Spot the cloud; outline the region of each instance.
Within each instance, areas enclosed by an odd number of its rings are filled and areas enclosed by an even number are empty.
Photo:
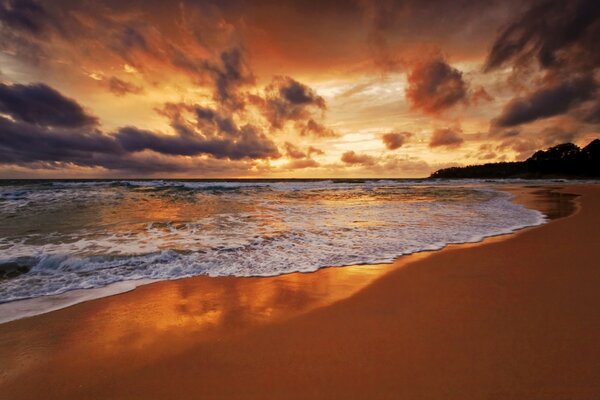
[[[575,106],[586,100],[590,99],[596,91],[597,85],[590,75],[565,81],[553,86],[537,90],[525,97],[516,98],[506,104],[500,116],[493,120],[493,125],[499,127],[510,127],[565,113]]]
[[[306,123],[300,130],[300,135],[303,136],[312,135],[318,137],[336,137],[340,135],[332,129],[328,128],[311,118]]]
[[[600,3],[595,0],[574,0],[572,1],[541,1],[535,2],[520,16],[499,33],[493,44],[486,61],[485,70],[490,71],[510,63],[523,64],[534,58],[543,69],[575,70],[585,71],[600,65],[600,45],[597,39],[600,35]]]
[[[289,169],[299,169],[312,168],[316,168],[320,166],[320,164],[316,161],[312,159],[308,158],[309,159],[304,159],[294,160],[287,164],[286,163],[286,168]]]
[[[8,85],[0,83],[0,113],[6,113],[16,120],[41,125],[72,128],[97,125],[97,118],[88,114],[76,101],[66,97],[49,86],[40,83],[27,85],[16,84]]]
[[[318,148],[311,146],[309,146],[307,152],[308,156],[310,156],[313,154],[320,155],[324,155],[325,153],[324,151]]]
[[[131,127],[122,128],[116,133],[115,138],[122,147],[129,152],[136,152],[148,150],[163,154],[183,156],[211,155],[216,158],[228,158],[232,160],[251,159],[278,158],[280,155],[276,146],[272,141],[254,127],[250,125],[245,125],[238,132],[236,138],[205,137],[199,134],[185,126],[176,126],[177,135],[163,135],[152,132]]]
[[[388,150],[395,150],[401,147],[413,134],[409,132],[402,132],[400,133],[389,133],[382,135],[382,140]]]
[[[474,103],[475,104],[477,104],[485,102],[492,102],[494,99],[486,90],[484,87],[481,86],[471,92],[470,95],[470,101]]]
[[[167,104],[162,111],[163,115],[170,117],[174,134],[168,135],[132,127],[124,127],[108,135],[97,128],[95,119],[85,114],[80,105],[51,88],[42,84],[28,85],[0,85],[0,113],[10,117],[0,116],[0,163],[44,167],[72,165],[122,170],[134,170],[140,173],[185,171],[193,165],[208,168],[210,159],[216,163],[221,159],[229,160],[239,168],[238,160],[252,160],[281,157],[277,146],[254,126],[247,124],[239,128],[233,122],[216,110],[190,105]],[[184,111],[196,117],[195,125],[181,117]],[[204,156],[202,160],[189,157]]]
[[[467,85],[463,79],[462,72],[450,66],[442,58],[436,58],[425,62],[417,63],[408,75],[408,86],[406,90],[406,96],[414,109],[419,109],[430,114],[436,114],[452,107],[458,103],[466,100],[467,92]]]
[[[138,48],[144,50],[148,49],[148,45],[146,39],[142,33],[135,28],[128,26],[124,26],[119,33],[119,41],[123,48],[127,50]]]
[[[304,152],[294,145],[288,142],[285,142],[284,146],[286,153],[286,155],[290,158],[295,159],[299,159],[306,158],[308,154]]]
[[[429,144],[429,147],[433,148],[442,146],[450,148],[460,147],[464,141],[464,140],[457,131],[447,128],[443,129],[438,129],[434,131]]]
[[[347,164],[353,165],[372,166],[376,164],[377,160],[373,157],[366,154],[359,154],[353,151],[348,151],[343,153],[341,157],[341,161]]]
[[[259,107],[264,116],[273,128],[281,130],[287,121],[310,120],[313,110],[324,110],[326,107],[325,100],[312,89],[305,85],[289,77],[281,76],[277,76],[273,80],[265,89],[265,99],[255,96],[251,98],[255,105]],[[316,122],[313,121],[312,126],[307,125],[308,132],[317,129]]]
[[[42,162],[48,164],[66,164],[113,169],[135,170],[142,173],[149,172],[170,172],[188,170],[185,166],[196,165],[187,158],[183,158],[178,156],[210,155],[211,159],[227,159],[231,160],[254,159],[279,156],[276,146],[267,139],[248,127],[243,127],[240,133],[241,137],[234,140],[217,139],[206,140],[197,136],[187,137],[180,135],[163,135],[130,127],[123,128],[110,136],[97,130],[88,130],[57,128],[49,128],[0,117],[0,163],[5,164],[30,165]]]
[[[112,77],[107,81],[108,88],[111,92],[117,96],[124,96],[128,94],[139,94],[143,93],[143,88],[122,80],[116,77]]]
[[[203,67],[213,77],[215,88],[214,98],[221,103],[227,104],[233,108],[241,108],[244,106],[237,97],[236,92],[237,88],[243,84],[252,82],[254,78],[243,59],[243,54],[241,48],[233,48],[220,53],[219,63],[205,62]]]
[[[294,169],[315,168],[321,166],[318,162],[310,157],[314,154],[321,155],[324,153],[318,149],[311,146],[308,147],[307,151],[303,151],[299,148],[291,143],[285,141],[284,146],[287,158],[293,159],[285,165],[285,169],[289,169],[290,170]]]
[[[26,163],[39,161],[52,162],[69,162],[81,165],[89,165],[95,163],[95,154],[103,154],[122,155],[123,151],[113,138],[94,130],[69,129],[60,127],[50,128],[19,121],[14,121],[0,116],[0,159],[2,163]]]
[[[35,1],[27,0],[9,0],[0,2],[0,20],[1,24],[11,29],[19,30],[35,36],[41,36],[47,31],[51,23],[51,20],[46,10],[42,5]]]

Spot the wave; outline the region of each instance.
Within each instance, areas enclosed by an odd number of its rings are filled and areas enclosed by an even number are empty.
[[[38,230],[43,221],[51,221],[49,232],[32,234],[24,228],[24,233],[0,230],[0,269],[22,266],[21,274],[0,281],[0,302],[64,293],[71,290],[104,287],[117,282],[146,279],[165,280],[201,275],[216,276],[269,276],[295,272],[311,272],[323,267],[392,262],[398,256],[422,251],[437,250],[454,243],[476,242],[488,237],[543,223],[547,220],[542,213],[512,203],[510,194],[480,187],[393,185],[386,181],[347,183],[321,182],[269,183],[269,190],[246,196],[237,192],[225,192],[208,198],[150,200],[148,192],[115,193],[119,187],[110,186],[99,191],[85,190],[85,197],[76,199],[83,204],[79,214],[63,204],[69,201],[68,192],[55,203],[42,201],[31,215],[31,226]],[[151,187],[174,187],[174,181],[153,181]],[[65,208],[64,220],[55,218],[57,206]],[[192,182],[203,189],[210,187],[208,182]],[[25,219],[19,226],[27,226],[26,212],[19,216]],[[101,206],[97,201],[107,198],[111,200]],[[147,204],[156,204],[156,210],[149,209]],[[236,182],[225,187],[240,187]]]

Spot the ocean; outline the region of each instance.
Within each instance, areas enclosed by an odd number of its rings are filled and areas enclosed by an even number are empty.
[[[6,181],[0,184],[0,303],[58,294],[78,289],[102,288],[119,282],[146,280],[167,280],[200,275],[217,276],[270,276],[295,272],[311,272],[324,267],[391,262],[399,256],[423,251],[440,249],[451,243],[476,242],[488,237],[543,223],[547,220],[543,213],[512,203],[510,194],[496,189],[488,182],[466,181],[393,180],[223,181],[173,180],[98,180],[94,181]]]

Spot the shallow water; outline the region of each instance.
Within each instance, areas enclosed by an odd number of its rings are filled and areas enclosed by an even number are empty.
[[[309,272],[323,267],[390,262],[400,255],[441,248],[448,244],[479,241],[483,238],[543,223],[546,217],[540,212],[512,203],[510,194],[492,189],[482,182],[371,181],[168,181],[11,182],[0,187],[0,270],[3,276],[0,282],[0,302],[57,294],[72,290],[102,287],[118,282],[143,279],[162,280],[200,275],[219,276],[270,276],[293,272]]]

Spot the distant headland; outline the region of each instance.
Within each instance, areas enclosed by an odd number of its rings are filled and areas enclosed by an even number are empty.
[[[430,178],[458,179],[467,178],[528,178],[532,179],[539,178],[600,178],[600,139],[595,139],[582,149],[571,143],[566,143],[535,152],[531,157],[524,161],[511,162],[488,163],[481,165],[471,165],[463,167],[454,167],[441,169],[433,173]]]

